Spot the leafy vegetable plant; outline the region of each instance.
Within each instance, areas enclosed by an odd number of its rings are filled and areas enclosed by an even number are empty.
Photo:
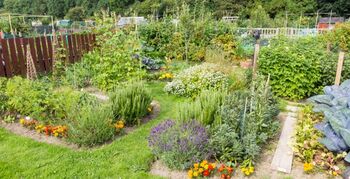
[[[328,86],[324,88],[324,95],[320,95],[314,96],[307,100],[311,102],[315,105],[314,108],[314,112],[323,112],[325,121],[319,124],[315,127],[322,132],[326,136],[319,141],[331,151],[336,152],[350,151],[350,110],[349,106],[350,102],[350,80],[346,80],[339,86]],[[350,154],[348,154],[345,159],[348,162],[350,162]]]

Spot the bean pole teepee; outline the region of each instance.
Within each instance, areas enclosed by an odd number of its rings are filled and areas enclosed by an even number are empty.
[[[33,80],[37,78],[37,72],[35,66],[34,61],[31,54],[30,49],[29,43],[27,46],[26,58],[27,60],[27,79]]]

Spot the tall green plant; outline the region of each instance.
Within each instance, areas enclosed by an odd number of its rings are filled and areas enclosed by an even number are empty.
[[[7,102],[8,98],[6,94],[6,89],[7,79],[5,78],[0,78],[0,114],[1,114],[7,110]]]
[[[85,55],[83,60],[86,60],[91,67],[91,69],[94,75],[92,78],[92,83],[101,89],[106,91],[111,90],[119,84],[126,81],[137,79],[139,79],[145,75],[145,71],[141,69],[141,62],[133,57],[134,53],[140,52],[140,44],[135,34],[127,34],[121,31],[116,32],[107,32],[100,36],[103,40],[100,47],[91,53]]]
[[[234,161],[241,162],[245,160],[254,160],[261,150],[261,145],[266,142],[266,140],[275,134],[278,126],[278,123],[275,117],[278,113],[277,104],[273,97],[267,80],[259,76],[256,81],[253,82],[251,90],[241,91],[237,91],[228,95],[225,99],[221,108],[220,114],[222,123],[214,128],[213,129],[213,136],[210,142],[217,158],[223,161]],[[225,138],[221,137],[224,133]],[[236,147],[239,143],[240,147]]]
[[[68,123],[68,140],[72,142],[81,146],[93,146],[105,143],[105,142],[110,140],[114,137],[115,133],[115,129],[112,124],[113,113],[110,106],[106,105],[88,105],[81,108],[77,108],[70,113],[70,119]]]
[[[140,118],[145,116],[148,112],[152,98],[150,94],[144,87],[141,83],[134,83],[129,85],[124,88],[118,89],[113,92],[110,96],[110,100],[112,104],[112,108],[113,114],[115,120],[124,120],[127,125],[132,125],[136,124],[140,122]]]
[[[262,74],[271,76],[271,85],[274,93],[278,96],[293,100],[298,100],[316,93],[320,92],[319,83],[322,81],[321,76],[321,65],[320,59],[325,57],[326,53],[318,43],[311,42],[317,40],[312,38],[308,38],[292,40],[288,40],[283,38],[276,41],[273,41],[271,46],[263,48],[261,51],[259,59],[259,69]]]
[[[195,119],[204,125],[208,125],[217,124],[221,123],[219,114],[220,108],[223,102],[224,97],[226,96],[226,92],[222,90],[217,91],[211,90],[207,90],[209,91],[204,91],[196,98],[194,102],[190,102],[184,103],[178,106],[178,119],[182,120],[183,121],[191,120]]]

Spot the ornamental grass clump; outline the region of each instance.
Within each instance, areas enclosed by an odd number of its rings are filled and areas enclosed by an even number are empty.
[[[155,155],[169,167],[173,169],[185,169],[190,168],[192,164],[208,158],[210,157],[211,153],[208,147],[209,141],[209,134],[205,127],[201,125],[201,124],[194,120],[185,122],[176,122],[172,120],[167,120],[152,129],[150,135],[148,139],[149,145]]]
[[[132,125],[136,124],[140,122],[140,118],[146,116],[148,112],[148,108],[149,108],[152,101],[152,98],[149,92],[144,88],[143,84],[139,83],[134,83],[129,85],[124,88],[115,90],[110,96],[110,100],[112,105],[113,117],[114,120],[121,120],[125,121],[126,125]]]
[[[184,103],[178,106],[178,119],[182,121],[195,119],[204,125],[211,125],[214,123],[218,124],[219,122],[220,124],[220,114],[219,116],[220,108],[221,106],[227,93],[226,91],[222,90],[214,91],[216,90],[208,90],[201,92],[199,96],[196,98],[194,102],[190,102]]]
[[[112,122],[113,114],[111,109],[109,105],[91,105],[89,106],[85,106],[79,109],[75,109],[79,112],[72,112],[70,116],[70,120],[68,123],[69,132],[68,130],[68,140],[80,146],[86,146],[90,147],[102,144],[112,139],[116,135],[115,129]]]

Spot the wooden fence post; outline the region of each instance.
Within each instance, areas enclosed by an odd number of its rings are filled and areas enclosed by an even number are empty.
[[[253,78],[257,77],[256,76],[257,70],[257,64],[260,48],[260,42],[261,41],[257,40],[255,46],[254,56],[253,61]]]
[[[341,73],[343,68],[343,64],[345,55],[345,52],[344,51],[340,51],[339,54],[338,62],[337,67],[335,82],[335,85],[339,85],[340,83],[341,77]]]

